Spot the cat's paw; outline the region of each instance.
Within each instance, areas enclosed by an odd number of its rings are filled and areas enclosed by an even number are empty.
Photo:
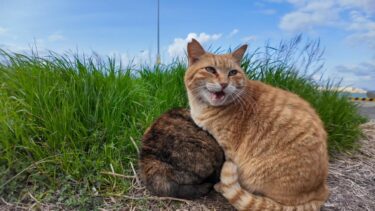
[[[220,179],[222,184],[229,185],[236,183],[238,181],[237,166],[231,161],[225,161],[222,168],[221,173]]]
[[[237,168],[236,164],[232,161],[230,160],[226,160],[223,165],[222,170],[223,172],[223,170],[229,173],[233,174],[237,173]]]
[[[220,181],[218,184],[217,182],[214,186],[215,191],[221,193],[223,192],[223,188],[224,184],[223,185]]]
[[[213,184],[211,183],[203,183],[205,184],[196,185],[194,192],[195,192],[195,198],[197,198],[202,197],[206,195],[212,190]]]

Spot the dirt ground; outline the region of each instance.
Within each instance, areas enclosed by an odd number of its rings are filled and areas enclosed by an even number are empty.
[[[361,140],[361,148],[357,153],[350,155],[338,155],[330,164],[330,172],[328,180],[331,193],[329,200],[327,201],[323,210],[331,211],[336,210],[344,211],[348,210],[363,211],[361,210],[375,211],[375,119],[370,122],[362,125],[362,127],[366,137]]]
[[[365,136],[360,142],[361,146],[360,150],[352,154],[345,154],[337,155],[331,159],[329,170],[329,176],[328,181],[331,193],[329,199],[321,210],[328,211],[375,211],[375,119],[362,126]],[[196,211],[219,210],[230,211],[234,209],[225,199],[215,192],[211,192],[208,196],[198,200],[191,201],[168,198],[162,198],[151,196],[139,183],[136,178],[133,180],[134,188],[128,196],[115,196],[106,198],[104,205],[96,208],[99,210],[175,210],[183,211],[188,210]],[[32,204],[20,204],[16,205],[6,202],[0,198],[0,210],[64,210],[64,205],[48,204],[44,204],[36,202]]]

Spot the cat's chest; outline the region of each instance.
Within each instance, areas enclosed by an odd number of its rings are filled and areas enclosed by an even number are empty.
[[[208,128],[207,127],[204,121],[200,118],[192,113],[191,116],[195,124],[202,129],[210,133],[211,135],[212,133],[212,131]]]
[[[230,130],[227,130],[231,128],[230,127],[231,118],[227,118],[226,116],[220,115],[222,112],[222,110],[215,108],[204,107],[202,106],[192,105],[191,108],[190,113],[191,111],[191,116],[196,125],[208,132],[220,143],[227,140],[224,139],[228,139],[232,135]]]
[[[202,108],[199,106],[191,106],[191,111],[190,109],[191,116],[196,125],[205,130],[209,132],[211,132],[210,124],[211,121],[209,120],[212,119],[208,116],[204,114],[208,113],[204,111],[204,108]]]
[[[224,124],[220,124],[219,121],[212,118],[212,119],[205,117],[197,116],[193,117],[192,115],[192,117],[197,126],[210,133],[217,141],[217,142],[222,143],[226,142],[233,136],[232,131],[230,131],[228,126]]]

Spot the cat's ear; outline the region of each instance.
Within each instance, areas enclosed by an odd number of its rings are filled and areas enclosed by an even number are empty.
[[[193,39],[192,40],[192,41],[188,43],[187,48],[188,56],[189,66],[193,65],[194,63],[198,61],[200,57],[206,53],[202,46],[201,45],[197,40]]]
[[[233,52],[231,54],[236,61],[236,62],[240,63],[245,53],[248,46],[247,44],[244,44]]]

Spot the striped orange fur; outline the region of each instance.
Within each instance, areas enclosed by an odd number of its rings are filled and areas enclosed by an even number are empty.
[[[328,170],[327,136],[322,122],[312,107],[305,101],[296,95],[286,91],[270,86],[258,81],[248,80],[240,66],[240,62],[246,50],[246,45],[230,54],[218,55],[207,53],[195,39],[188,44],[189,67],[185,75],[185,82],[191,110],[191,115],[195,123],[212,134],[224,150],[227,161],[221,172],[221,183],[216,185],[217,190],[223,194],[233,206],[240,210],[318,210],[328,197],[329,193],[326,182]]]
[[[322,205],[325,201],[310,201],[306,203],[292,206],[284,205],[273,200],[262,196],[258,196],[254,194],[248,192],[242,188],[238,181],[237,168],[235,164],[230,161],[226,161],[223,166],[221,174],[221,183],[215,185],[215,189],[223,194],[234,207],[239,210],[248,210],[261,211],[265,210],[276,211],[312,211],[319,210]]]

